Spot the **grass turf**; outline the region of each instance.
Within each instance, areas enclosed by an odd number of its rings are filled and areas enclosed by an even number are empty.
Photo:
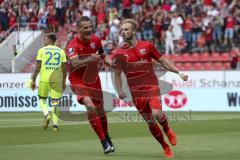
[[[109,125],[109,131],[117,150],[109,155],[104,155],[99,141],[88,123],[84,121],[77,121],[73,122],[67,121],[60,121],[60,127],[61,131],[56,133],[52,131],[51,125],[47,130],[43,130],[41,126],[43,117],[40,113],[0,113],[0,160],[43,160],[64,160],[68,159],[73,160],[154,160],[165,159],[163,155],[163,150],[151,135],[147,127],[146,123],[139,118],[136,112],[122,112],[118,113],[108,113]],[[175,154],[175,160],[238,160],[240,156],[240,113],[225,113],[203,112],[199,113],[181,112],[175,113],[168,113],[170,124],[172,128],[177,134],[178,142],[177,146],[172,148]]]

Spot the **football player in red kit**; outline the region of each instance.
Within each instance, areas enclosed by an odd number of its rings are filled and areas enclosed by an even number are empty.
[[[69,78],[71,87],[74,93],[76,94],[78,102],[86,106],[88,119],[92,127],[97,135],[101,141],[105,154],[115,151],[113,145],[108,133],[108,127],[106,113],[103,106],[103,96],[100,79],[98,73],[98,64],[100,59],[104,58],[103,49],[100,38],[92,33],[93,28],[91,20],[87,16],[82,16],[78,22],[77,21],[78,35],[74,39],[70,41],[67,47],[67,52],[68,58],[70,62],[70,69]]]
[[[115,82],[118,93],[120,99],[126,98],[126,96],[122,89],[122,85],[121,72],[125,73],[129,87],[132,97],[134,103],[139,112],[148,124],[148,126],[152,134],[161,145],[164,150],[165,156],[169,158],[174,157],[173,153],[170,147],[164,139],[162,132],[159,126],[162,126],[163,130],[167,136],[170,143],[175,146],[177,142],[175,133],[170,129],[167,119],[166,114],[162,112],[162,105],[160,97],[160,91],[158,83],[158,79],[153,69],[152,63],[152,59],[154,59],[161,64],[164,68],[177,74],[185,81],[188,79],[188,76],[182,72],[166,59],[156,50],[153,44],[147,41],[142,41],[136,40],[137,23],[131,19],[125,19],[122,23],[120,29],[120,33],[123,39],[123,41],[120,47],[114,50],[111,57],[112,65],[115,70]]]

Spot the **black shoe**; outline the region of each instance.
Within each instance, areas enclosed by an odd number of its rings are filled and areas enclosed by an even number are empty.
[[[115,150],[114,146],[109,135],[107,135],[106,138],[110,146],[111,146],[112,152],[116,151]]]
[[[107,154],[111,152],[112,152],[111,146],[110,145],[107,140],[108,139],[105,139],[101,141],[103,148],[105,154]]]

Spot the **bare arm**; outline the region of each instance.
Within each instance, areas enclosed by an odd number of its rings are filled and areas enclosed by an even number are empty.
[[[179,73],[179,69],[167,59],[162,57],[158,59],[158,62],[167,70],[178,74]]]
[[[182,79],[182,80],[187,81],[188,77],[189,76],[181,72],[180,71],[175,65],[171,63],[168,59],[162,57],[158,59],[158,62],[167,70],[173,72],[177,74],[179,74]]]
[[[78,68],[84,66],[85,66],[90,62],[96,61],[100,60],[100,55],[98,54],[98,50],[95,54],[93,54],[90,56],[84,59],[79,59],[79,57],[77,56],[70,58],[70,61],[73,67],[74,68]]]
[[[73,68],[76,68],[81,67],[86,65],[88,61],[87,60],[87,59],[80,60],[78,57],[72,57],[71,59],[70,57],[70,62]]]
[[[115,70],[115,82],[118,93],[120,99],[122,99],[126,98],[126,96],[123,91],[122,89],[122,85],[121,72],[120,70]]]
[[[38,75],[40,71],[41,67],[41,61],[37,60],[36,62],[36,66],[34,71],[31,77],[32,81],[35,82]]]
[[[36,62],[36,66],[34,72],[33,72],[31,77],[32,81],[31,80],[31,85],[30,85],[32,90],[34,90],[36,87],[36,83],[35,82],[38,75],[40,71],[41,67],[41,61],[37,60]]]

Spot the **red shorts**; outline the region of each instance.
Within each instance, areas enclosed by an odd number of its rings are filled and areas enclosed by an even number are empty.
[[[159,110],[162,111],[162,103],[160,97],[161,96],[154,96],[150,97],[141,97],[133,98],[133,101],[137,109],[140,113],[146,113],[151,112],[151,109]]]
[[[71,88],[77,97],[78,102],[81,104],[83,104],[82,100],[83,100],[84,97],[90,97],[92,100],[95,106],[99,106],[103,105],[103,94],[102,92],[100,80],[95,83],[85,84],[81,82],[83,81],[71,81],[70,79],[71,84]]]

